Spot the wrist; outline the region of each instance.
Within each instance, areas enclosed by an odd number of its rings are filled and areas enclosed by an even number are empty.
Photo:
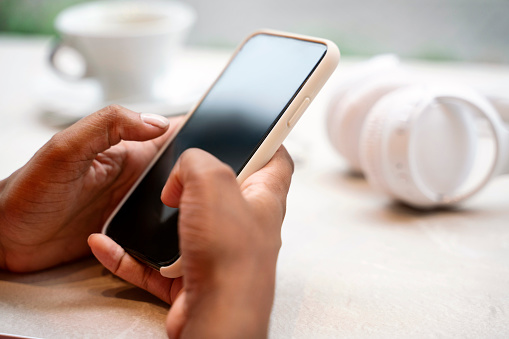
[[[207,338],[266,338],[274,296],[275,282],[275,261],[262,265],[258,262],[251,261],[236,265],[237,269],[230,267],[228,271],[216,272],[205,289],[196,294],[194,300],[189,300],[193,305],[190,309],[189,318],[195,320],[194,324],[190,323],[186,330],[190,337],[195,337],[201,329],[206,330]],[[194,298],[190,292],[187,297]]]
[[[223,339],[236,338],[267,338],[269,320],[273,297],[273,292],[270,292],[270,298],[269,302],[260,302],[260,299],[267,299],[267,294],[261,293],[240,294],[238,291],[222,289],[212,291],[204,295],[200,295],[199,299],[194,307],[189,308],[189,312],[187,316],[189,320],[183,332],[182,338],[188,338],[203,337],[204,332],[209,339],[219,338]]]

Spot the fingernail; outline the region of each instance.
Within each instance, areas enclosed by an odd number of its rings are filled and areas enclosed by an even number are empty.
[[[164,117],[159,115],[146,113],[143,113],[139,115],[143,122],[162,129],[168,127],[169,123],[168,119]]]

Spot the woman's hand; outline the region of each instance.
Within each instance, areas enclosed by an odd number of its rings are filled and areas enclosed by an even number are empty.
[[[293,161],[282,146],[270,162],[263,168],[251,176],[239,187],[232,169],[208,153],[195,149],[184,152],[175,166],[162,193],[162,201],[170,207],[180,207],[179,234],[182,265],[184,277],[175,280],[164,278],[156,271],[143,265],[131,257],[119,246],[105,235],[95,234],[90,237],[89,243],[96,257],[113,273],[173,304],[168,315],[167,328],[170,337],[245,338],[261,338],[267,335],[268,323],[274,295],[276,262],[281,242],[280,234],[293,167]]]
[[[119,106],[109,106],[85,118],[65,130],[58,133],[36,153],[27,164],[0,183],[0,268],[20,272],[38,270],[76,259],[90,253],[86,240],[91,233],[99,231],[110,213],[151,160],[171,132],[167,118],[146,114],[139,114]]]

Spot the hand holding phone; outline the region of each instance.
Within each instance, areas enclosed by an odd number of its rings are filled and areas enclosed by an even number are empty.
[[[208,153],[198,149],[186,150],[173,169],[160,197],[167,206],[179,206],[180,213],[179,228],[182,269],[186,279],[168,279],[133,258],[108,237],[102,234],[95,234],[90,237],[89,242],[94,254],[105,267],[121,278],[153,294],[171,305],[167,323],[168,336],[172,338],[185,337],[179,334],[184,328],[192,332],[192,337],[214,337],[213,332],[222,337],[265,337],[274,295],[276,262],[281,244],[281,229],[293,168],[292,161],[284,147],[280,147],[269,163],[249,177],[239,187],[235,174],[230,167]]]
[[[268,162],[335,68],[339,59],[339,51],[333,43],[325,40],[268,31],[262,31],[252,35],[241,45],[216,81],[194,109],[189,114],[177,134],[169,140],[106,223],[103,232],[123,247],[125,251],[146,264],[160,271],[163,276],[174,277],[181,275],[178,230],[179,209],[165,206],[160,199],[161,192],[172,169],[180,155],[189,148],[200,148],[212,154],[232,168],[237,174],[237,181],[241,182]]]

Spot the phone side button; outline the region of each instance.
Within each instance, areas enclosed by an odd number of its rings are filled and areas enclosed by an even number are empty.
[[[299,107],[290,119],[288,120],[287,125],[290,128],[292,128],[296,123],[302,115],[309,105],[311,101],[309,97],[306,97],[303,101]]]

